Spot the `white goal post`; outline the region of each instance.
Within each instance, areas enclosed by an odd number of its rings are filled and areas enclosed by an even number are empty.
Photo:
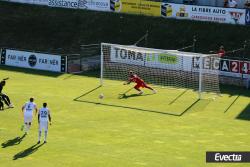
[[[197,91],[199,99],[214,97],[220,94],[219,81],[219,70],[214,67],[216,63],[221,63],[217,55],[210,55],[186,52],[182,52],[174,50],[165,50],[139,47],[131,45],[131,46],[103,43],[101,45],[101,65],[100,84],[105,85],[104,79],[115,80],[120,80],[124,81],[128,79],[128,71],[132,70],[146,82],[155,86],[156,87],[169,87],[190,89]]]

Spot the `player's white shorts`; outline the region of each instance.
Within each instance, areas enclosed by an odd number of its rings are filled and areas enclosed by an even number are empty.
[[[44,128],[44,131],[48,131],[48,121],[40,121],[39,127],[39,131],[42,131]]]
[[[33,116],[31,115],[27,115],[29,114],[25,115],[24,116],[24,121],[25,123],[32,122],[32,120]]]

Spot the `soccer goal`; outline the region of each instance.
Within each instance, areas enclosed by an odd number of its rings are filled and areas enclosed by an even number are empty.
[[[115,44],[101,43],[101,64],[100,85],[104,85],[109,84],[108,80],[115,80],[126,81],[128,78],[128,71],[132,70],[146,82],[157,88],[163,88],[186,89],[191,90],[197,93],[197,99],[202,99],[213,98],[220,94],[219,81],[219,74],[218,65],[220,61],[217,55],[210,55],[186,52],[182,52],[174,50],[164,50],[132,46],[128,46]]]

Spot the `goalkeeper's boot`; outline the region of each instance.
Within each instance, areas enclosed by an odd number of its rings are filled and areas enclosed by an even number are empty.
[[[155,95],[156,93],[158,92],[154,89],[152,90]]]
[[[141,95],[145,92],[141,91],[140,90],[139,95]]]

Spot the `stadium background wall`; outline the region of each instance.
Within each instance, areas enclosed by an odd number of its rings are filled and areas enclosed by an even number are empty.
[[[82,9],[100,11],[106,11],[120,13],[134,14],[161,17],[167,18],[182,19],[213,22],[225,23],[234,24],[248,25],[250,21],[250,17],[249,10],[244,9],[228,8],[223,8],[207,6],[189,5],[170,3],[158,2],[146,0],[8,0],[8,2],[13,2],[26,3],[36,5],[45,5],[51,7],[67,8],[76,9]]]
[[[105,42],[110,43],[117,43],[127,45],[133,44],[139,39],[148,31],[149,33],[147,40],[147,44],[144,45],[144,41],[138,45],[152,48],[167,49],[178,49],[192,44],[194,34],[197,40],[196,52],[207,53],[212,50],[216,51],[222,43],[227,51],[231,51],[242,47],[244,41],[250,39],[250,30],[248,26],[235,26],[228,24],[220,24],[205,22],[200,22],[184,20],[180,21],[172,19],[164,19],[161,17],[148,17],[136,15],[116,14],[109,12],[97,12],[86,10],[72,10],[61,8],[49,8],[44,6],[9,3],[0,1],[0,10],[2,11],[0,21],[1,25],[0,32],[1,34],[0,47],[16,48],[20,48],[28,50],[37,50],[46,53],[74,54],[80,52],[80,45],[85,44],[89,44]],[[250,47],[246,47],[246,53],[240,52],[235,52],[225,56],[242,57],[247,58],[250,54]],[[192,51],[188,49],[184,51]]]
[[[0,46],[8,46],[12,48],[25,48],[29,50],[38,50],[47,53],[57,53],[59,47],[62,48],[63,53],[73,52],[76,53],[79,51],[79,43],[96,43],[105,42],[126,44],[130,45],[141,37],[145,33],[147,29],[151,29],[148,40],[148,47],[157,48],[164,48],[173,49],[180,48],[188,44],[192,39],[194,30],[198,38],[197,51],[205,53],[218,47],[220,43],[224,45],[227,50],[242,47],[242,41],[249,40],[250,34],[249,28],[245,26],[235,26],[224,24],[213,24],[206,22],[202,22],[178,21],[169,19],[167,20],[160,18],[139,16],[98,12],[94,12],[85,10],[72,10],[56,8],[50,8],[38,6],[32,6],[12,3],[0,2],[0,8],[3,13],[0,19],[1,25],[1,37]],[[244,54],[241,52],[234,54],[235,57],[243,57],[247,58],[250,53],[248,49]],[[236,84],[241,83],[241,77],[239,77],[232,83]],[[109,31],[109,27],[116,27],[109,33],[102,33]],[[87,25],[91,29],[91,33],[85,30]],[[68,30],[66,33],[59,27],[64,27]],[[167,29],[175,29],[174,33],[170,33]],[[102,25],[102,31],[97,30]],[[39,13],[43,13],[43,17],[40,17]],[[146,23],[151,23],[149,28]],[[19,19],[9,19],[17,17]],[[183,41],[183,36],[185,36],[185,41]],[[85,31],[79,31],[80,28]],[[26,11],[27,15],[23,15]],[[53,16],[53,20],[49,19]],[[8,11],[15,11],[13,12],[6,12]]]

